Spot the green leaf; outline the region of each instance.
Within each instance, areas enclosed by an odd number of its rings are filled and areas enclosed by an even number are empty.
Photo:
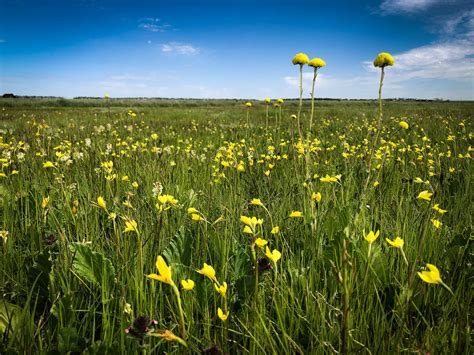
[[[103,281],[113,283],[115,276],[115,270],[110,260],[101,253],[93,251],[88,245],[81,243],[71,243],[70,248],[74,254],[73,269],[79,277],[86,280],[95,285],[101,285]]]
[[[23,310],[18,306],[4,301],[0,301],[0,334],[2,334],[9,328],[9,332],[14,332],[20,322],[21,315]]]

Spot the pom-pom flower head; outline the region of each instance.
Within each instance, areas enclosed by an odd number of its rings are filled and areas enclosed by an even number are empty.
[[[380,52],[374,61],[373,63],[375,67],[380,67],[382,68],[388,66],[393,66],[395,63],[395,61],[391,54],[384,52]]]
[[[295,55],[292,61],[293,64],[296,65],[303,65],[308,64],[309,60],[309,58],[306,54],[302,53],[299,53]]]
[[[326,66],[326,62],[323,59],[319,58],[313,58],[313,59],[309,61],[308,65],[314,68],[320,68]]]

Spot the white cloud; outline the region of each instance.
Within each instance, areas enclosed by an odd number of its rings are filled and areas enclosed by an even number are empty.
[[[380,9],[383,14],[408,13],[413,13],[425,10],[430,7],[438,3],[442,3],[444,0],[385,0],[380,4]]]
[[[175,42],[169,42],[171,43],[162,44],[161,48],[162,52],[169,53],[175,53],[183,55],[195,55],[199,53],[200,49],[191,45],[192,44],[186,44]]]
[[[472,41],[465,39],[460,40],[455,40],[418,47],[402,53],[394,55],[396,63],[394,67],[389,69],[393,72],[394,80],[400,82],[416,78],[425,79],[445,79],[461,81],[466,81],[474,80],[474,45]],[[364,63],[368,71],[374,70],[371,60]]]
[[[0,43],[6,43],[6,40],[4,39],[0,39]]]
[[[147,18],[139,20],[139,27],[151,32],[157,32],[161,33],[166,32],[173,29],[173,28],[170,24],[161,22],[161,19],[157,18]]]
[[[439,97],[455,99],[474,99],[472,87],[474,80],[474,46],[473,41],[466,39],[459,39],[426,45],[393,55],[397,63],[392,67],[387,68],[384,84],[384,97],[400,97],[433,98]],[[316,86],[316,97],[376,98],[380,75],[380,70],[373,67],[372,61],[366,61],[361,64],[361,75],[346,77],[328,74],[324,71],[318,75]],[[298,96],[299,80],[299,75],[282,77],[287,89],[292,97]],[[303,96],[306,98],[310,97],[313,73],[306,71],[303,75]],[[332,68],[325,68],[329,73]]]

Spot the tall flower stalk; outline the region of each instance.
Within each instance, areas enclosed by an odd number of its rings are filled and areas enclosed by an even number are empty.
[[[311,102],[311,112],[310,121],[309,132],[313,131],[312,130],[312,126],[314,114],[314,93],[315,83],[318,73],[318,69],[322,67],[327,66],[326,65],[325,61],[320,58],[314,58],[307,64],[312,67],[313,67],[314,70],[312,83]]]
[[[298,130],[300,138],[302,137],[301,129],[300,124],[300,120],[302,105],[303,85],[302,86],[303,76],[303,67],[304,65],[309,63],[309,59],[307,55],[303,53],[299,53],[294,56],[294,57],[292,61],[293,65],[299,65],[300,67],[300,88],[299,105],[297,119]]]
[[[266,106],[266,118],[265,123],[266,123],[265,127],[267,133],[268,130],[268,121],[269,109],[269,105],[271,101],[271,99],[270,98],[266,98],[265,97],[264,102]]]
[[[363,206],[366,192],[371,176],[371,168],[374,152],[378,143],[379,138],[381,129],[381,125],[383,117],[382,96],[382,92],[383,82],[385,74],[384,69],[388,66],[394,66],[395,62],[394,58],[388,53],[380,52],[376,58],[373,63],[374,66],[381,68],[381,73],[379,87],[379,107],[378,118],[377,123],[376,134],[371,146],[368,159],[368,173],[363,192],[361,202],[361,206]]]

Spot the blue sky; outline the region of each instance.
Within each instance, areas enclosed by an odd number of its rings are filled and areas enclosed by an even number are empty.
[[[28,0],[0,0],[0,93],[11,92],[21,95],[51,95],[69,97],[81,96],[144,97],[242,98],[293,97],[298,96],[298,68],[290,63],[295,53],[304,52],[311,57],[322,57],[328,65],[321,69],[316,86],[316,95],[320,97],[376,98],[379,72],[372,67],[371,62],[379,52],[386,51],[394,54],[397,64],[387,70],[384,97],[474,99],[474,11],[468,0],[453,0],[291,1],[231,1],[162,1]],[[304,77],[304,96],[309,97],[312,72],[307,68]]]

